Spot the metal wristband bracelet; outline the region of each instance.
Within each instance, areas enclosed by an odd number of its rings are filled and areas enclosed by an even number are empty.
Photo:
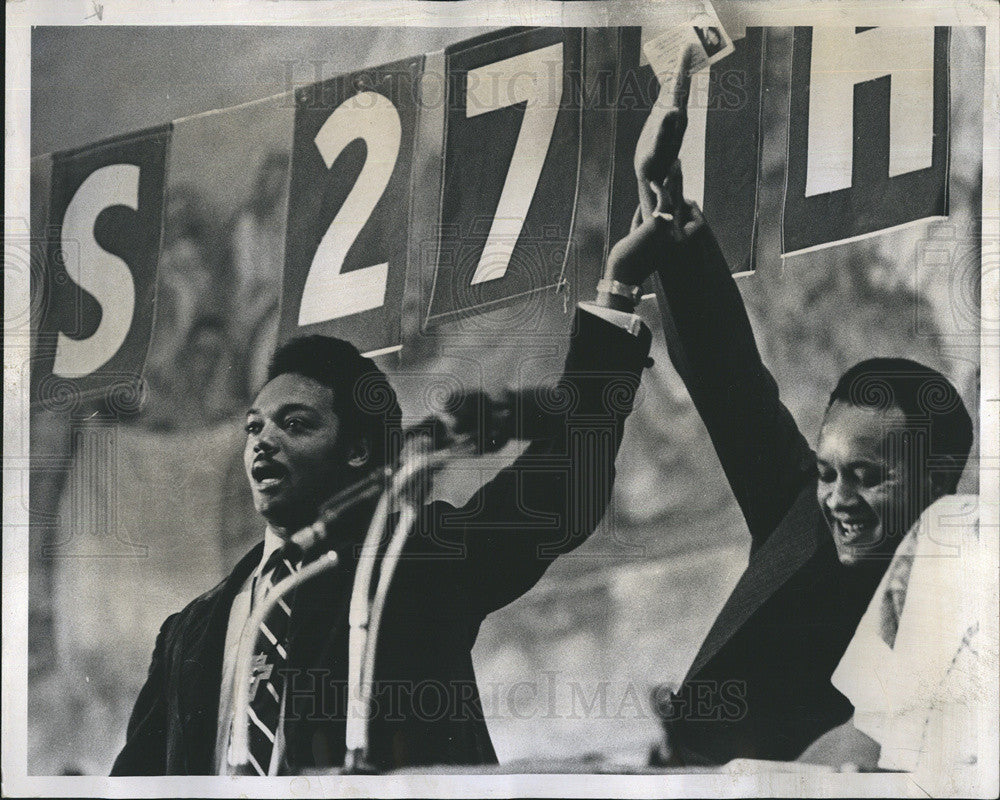
[[[629,283],[623,283],[612,278],[601,278],[597,283],[597,291],[616,295],[637,304],[643,287],[633,285]]]
[[[624,283],[613,279],[601,278],[597,283],[597,292],[613,295],[623,298],[631,303],[633,307],[637,305],[640,298],[641,287]]]

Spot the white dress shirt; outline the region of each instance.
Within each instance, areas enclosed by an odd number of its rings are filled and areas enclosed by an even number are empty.
[[[216,772],[221,775],[232,774],[228,759],[230,732],[235,708],[234,679],[238,649],[242,640],[243,628],[256,604],[266,597],[271,582],[260,579],[262,570],[271,555],[284,544],[283,540],[269,528],[265,532],[263,553],[261,560],[235,596],[230,612],[224,648],[216,746]],[[278,723],[268,775],[276,775],[284,751],[284,739],[283,724],[285,705],[285,695],[283,691]]]

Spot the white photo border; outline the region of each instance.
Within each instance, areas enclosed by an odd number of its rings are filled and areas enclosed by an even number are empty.
[[[906,774],[793,774],[789,773],[648,775],[395,775],[375,777],[311,776],[272,778],[172,777],[165,778],[27,777],[28,548],[25,474],[28,454],[28,388],[16,366],[28,355],[28,337],[6,336],[6,318],[28,307],[28,271],[5,270],[4,425],[2,789],[4,796],[100,796],[123,797],[182,796],[228,797],[249,796],[523,797],[797,796],[926,796]],[[352,0],[348,2],[285,0],[222,0],[208,4],[189,0],[8,0],[6,7],[5,250],[12,238],[28,234],[30,130],[30,44],[33,25],[125,26],[136,25],[327,25],[348,26],[371,25],[438,27],[541,25],[575,26],[665,23],[701,10],[701,2],[551,2],[547,0],[467,0],[458,4],[415,0]],[[870,4],[860,0],[786,0],[764,3],[735,0],[713,3],[720,20],[735,39],[750,25],[974,25],[986,28],[982,205],[983,242],[1000,242],[1000,158],[997,123],[1000,118],[1000,7],[991,0],[917,0],[904,4]],[[1000,454],[1000,342],[996,309],[1000,295],[1000,268],[996,252],[984,252],[981,294],[980,506],[982,531],[1000,533]],[[997,786],[998,752],[996,720],[991,718],[992,757],[983,761],[985,785]],[[998,614],[997,585],[982,597],[984,612]],[[983,701],[997,708],[997,695]]]

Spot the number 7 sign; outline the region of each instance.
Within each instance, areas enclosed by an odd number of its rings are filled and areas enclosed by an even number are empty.
[[[399,349],[401,308],[405,277],[412,152],[416,122],[416,101],[422,58],[416,58],[336,78],[299,90],[297,97],[279,339],[284,340],[298,334],[320,333],[348,339],[364,353],[385,352]]]
[[[440,206],[440,232],[437,265],[427,318],[428,325],[510,303],[529,294],[559,285],[564,270],[573,227],[580,156],[580,85],[571,78],[581,70],[582,31],[577,29],[536,29],[503,33],[456,46],[445,53],[447,97],[444,140],[444,172]]]

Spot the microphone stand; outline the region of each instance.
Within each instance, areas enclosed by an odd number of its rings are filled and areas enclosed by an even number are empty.
[[[237,652],[233,691],[234,701],[234,719],[228,753],[229,766],[239,769],[247,768],[250,762],[249,733],[250,682],[246,677],[250,672],[260,624],[283,597],[303,583],[324,572],[334,569],[339,561],[336,551],[330,550],[276,584],[247,620],[243,628]],[[389,473],[387,469],[378,469],[336,495],[327,503],[316,522],[293,535],[284,547],[290,550],[290,558],[294,558],[326,539],[327,527],[349,509],[371,498]]]
[[[348,703],[345,738],[346,747],[343,774],[372,774],[376,772],[369,762],[368,720],[370,715],[377,636],[391,580],[406,540],[419,514],[419,484],[453,458],[457,447],[433,452],[419,452],[392,475],[391,485],[380,497],[359,556],[349,609]],[[228,758],[231,767],[247,768],[250,762],[249,735],[250,682],[246,677],[250,672],[259,626],[282,597],[312,578],[338,566],[337,552],[330,550],[275,585],[244,625],[237,654],[234,687],[235,706]],[[293,535],[286,548],[304,551],[325,539],[327,526],[348,509],[372,497],[386,474],[386,470],[377,470],[331,499],[315,524]],[[380,541],[389,515],[398,506],[399,518],[383,559],[373,601],[370,592]]]
[[[443,468],[460,448],[453,447],[435,452],[419,452],[402,466],[394,476],[392,485],[382,496],[363,545],[350,603],[349,616],[350,633],[349,646],[348,697],[345,737],[345,759],[341,774],[376,774],[378,770],[371,761],[369,727],[378,635],[390,585],[405,544],[418,517],[421,484],[433,473]],[[371,583],[380,541],[391,506],[398,506],[399,517],[384,554],[373,599],[371,595]]]

